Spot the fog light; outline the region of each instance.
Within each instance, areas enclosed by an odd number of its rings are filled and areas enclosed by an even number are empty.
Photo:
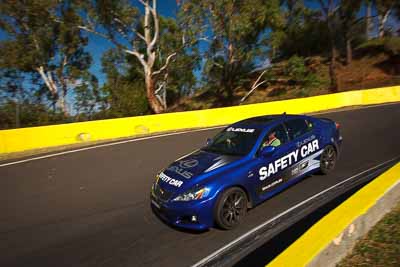
[[[191,218],[191,222],[197,222],[197,216],[193,215]]]

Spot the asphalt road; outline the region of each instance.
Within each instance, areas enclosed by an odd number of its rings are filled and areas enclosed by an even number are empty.
[[[184,232],[171,228],[163,223],[152,213],[149,203],[149,191],[156,172],[180,156],[189,152],[204,144],[207,137],[213,136],[218,129],[167,136],[94,149],[7,166],[0,167],[0,266],[187,266],[193,264],[244,233],[292,206],[332,185],[362,171],[399,155],[400,151],[400,104],[395,104],[355,110],[345,111],[321,115],[335,120],[340,123],[344,140],[342,153],[335,172],[327,176],[311,176],[250,211],[243,225],[234,231],[224,231],[216,229],[201,233]]]

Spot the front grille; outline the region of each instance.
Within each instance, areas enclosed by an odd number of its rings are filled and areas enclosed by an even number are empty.
[[[168,201],[172,195],[174,193],[169,191],[168,191],[164,189],[163,190],[157,182],[154,186],[154,195],[159,199],[163,201]]]

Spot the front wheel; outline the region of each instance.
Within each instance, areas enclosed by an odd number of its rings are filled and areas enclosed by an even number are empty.
[[[247,212],[247,202],[248,202],[246,194],[242,189],[236,187],[225,190],[218,199],[215,209],[215,220],[218,226],[226,230],[232,229],[241,223],[243,219]]]
[[[334,169],[336,165],[337,155],[336,151],[332,145],[328,145],[323,151],[321,155],[320,162],[320,169],[322,174],[326,174],[330,173]]]

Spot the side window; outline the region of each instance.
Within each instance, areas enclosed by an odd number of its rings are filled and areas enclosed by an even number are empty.
[[[280,125],[274,128],[270,131],[268,133],[264,138],[264,139],[261,145],[261,148],[265,146],[271,145],[272,146],[279,146],[288,142],[288,137],[285,128],[282,126],[284,125]]]
[[[313,122],[309,120],[305,120],[308,128],[308,131],[311,131],[314,127],[313,123],[311,123]]]
[[[292,139],[294,139],[303,135],[311,130],[313,126],[312,124],[303,119],[296,119],[288,121],[284,124],[286,124],[289,136]]]

